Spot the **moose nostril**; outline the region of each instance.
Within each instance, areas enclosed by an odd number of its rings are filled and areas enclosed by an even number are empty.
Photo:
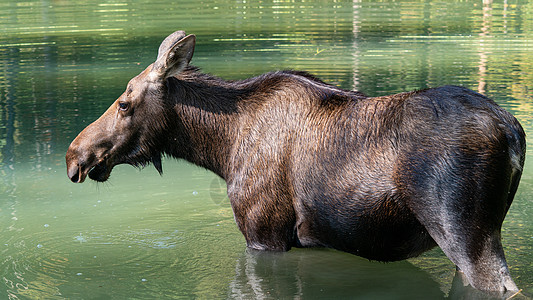
[[[71,178],[70,176],[71,181],[74,183],[78,183],[79,179],[79,171],[77,171],[74,175],[73,174]]]
[[[67,175],[73,183],[80,183],[84,181],[84,168],[87,164],[84,153],[80,153],[77,147],[73,147],[72,144],[67,151],[65,158],[66,160],[67,171]]]
[[[67,174],[71,181],[75,183],[80,183],[81,169],[79,165],[79,164],[74,164],[70,166],[67,171]]]

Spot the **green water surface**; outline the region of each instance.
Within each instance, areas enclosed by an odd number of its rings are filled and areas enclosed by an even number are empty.
[[[533,1],[283,1],[143,1],[125,0],[103,1],[10,1],[0,0],[0,299],[147,299],[160,298],[313,299],[317,298],[384,299],[440,299],[448,296],[455,268],[438,248],[413,260],[387,264],[371,262],[349,254],[323,249],[297,249],[284,253],[259,253],[246,250],[244,239],[236,227],[223,182],[213,174],[183,161],[163,160],[164,176],[160,177],[153,167],[140,171],[129,166],[117,166],[107,183],[72,184],[66,176],[64,157],[68,145],[82,129],[97,118],[123,91],[128,81],[156,59],[158,45],[169,33],[180,29],[197,35],[197,47],[192,63],[207,72],[229,79],[242,79],[268,71],[284,69],[306,70],[334,85],[376,96],[448,84],[462,85],[488,95],[518,118],[530,137],[533,133]],[[503,226],[503,241],[512,276],[522,291],[533,295],[533,162],[528,158],[519,190]],[[528,156],[532,156],[533,143],[529,141]]]

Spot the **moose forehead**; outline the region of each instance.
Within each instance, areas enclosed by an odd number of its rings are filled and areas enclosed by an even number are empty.
[[[156,77],[154,73],[150,71],[152,70],[152,65],[149,65],[148,67],[139,74],[131,79],[128,84],[127,87],[126,92],[128,95],[133,92],[138,91],[141,89],[145,89],[151,86],[151,85],[159,83],[157,75]]]

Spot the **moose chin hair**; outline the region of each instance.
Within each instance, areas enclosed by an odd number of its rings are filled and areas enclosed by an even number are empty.
[[[142,169],[151,164],[152,164],[161,176],[163,174],[162,163],[162,154],[160,153],[156,153],[156,154],[139,157],[135,157],[133,158],[131,157],[124,160],[124,163],[128,164],[137,168]]]

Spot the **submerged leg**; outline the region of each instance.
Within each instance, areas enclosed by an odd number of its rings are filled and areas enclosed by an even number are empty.
[[[448,299],[465,299],[474,300],[497,299],[509,299],[517,297],[516,299],[530,299],[525,297],[518,297],[521,291],[508,291],[504,293],[498,292],[488,292],[473,288],[469,283],[468,279],[464,273],[457,267],[456,273],[453,279],[452,285],[448,295]]]
[[[458,269],[459,275],[464,276],[470,285],[479,290],[498,292],[502,293],[508,291],[518,291],[517,287],[510,275],[504,254],[500,239],[500,234],[498,230],[491,235],[486,237],[485,241],[478,245],[473,245],[467,241],[463,241],[459,238],[447,235],[442,235],[436,239],[437,243],[448,257],[457,265]],[[465,245],[461,246],[462,242]]]
[[[273,197],[268,193],[254,191],[248,195],[242,195],[238,193],[229,193],[236,223],[245,237],[248,247],[257,250],[280,251],[288,251],[293,244],[294,237],[295,217],[295,213],[290,200],[286,195],[279,193]]]

